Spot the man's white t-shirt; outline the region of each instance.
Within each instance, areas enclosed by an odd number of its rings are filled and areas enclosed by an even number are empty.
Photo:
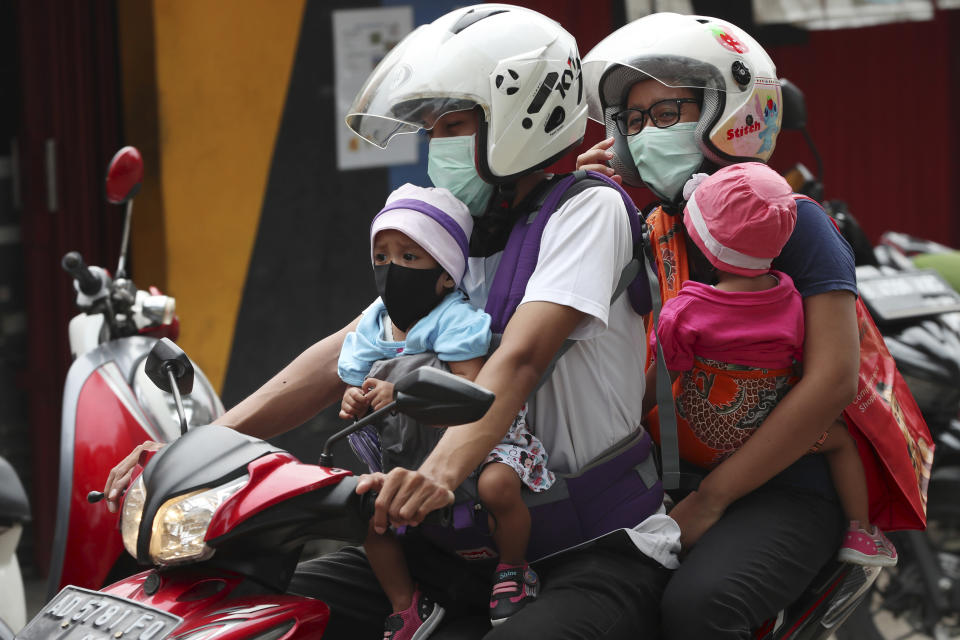
[[[563,473],[575,472],[640,428],[647,340],[641,317],[634,312],[625,292],[610,304],[622,271],[632,258],[632,241],[629,220],[620,194],[612,188],[590,188],[570,198],[552,215],[543,232],[537,265],[520,304],[539,300],[569,306],[586,314],[570,337],[577,342],[557,361],[555,370],[530,403],[528,418],[548,453],[550,470]],[[485,258],[469,258],[468,271],[461,284],[475,306],[484,307],[501,254]]]

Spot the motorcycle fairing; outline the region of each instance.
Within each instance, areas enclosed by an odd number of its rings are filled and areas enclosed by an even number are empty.
[[[145,468],[142,475],[146,490],[146,501],[141,519],[137,545],[137,559],[144,564],[151,563],[149,549],[153,522],[161,506],[170,499],[196,490],[213,487],[243,475],[247,472],[247,465],[260,457],[284,451],[262,440],[247,436],[233,429],[217,425],[206,425],[195,428],[154,455]]]
[[[188,567],[166,573],[147,571],[133,576],[105,588],[104,592],[153,606],[185,619],[171,639],[200,640],[210,637],[219,640],[233,640],[248,639],[275,630],[277,638],[320,638],[329,620],[329,608],[321,601],[303,597],[277,594],[251,595],[242,593],[250,582],[241,575],[226,571],[213,573]],[[159,583],[154,593],[149,596],[144,588],[148,578]]]
[[[210,541],[227,533],[231,527],[274,505],[287,500],[296,495],[338,482],[352,473],[346,470],[302,464],[288,453],[275,453],[254,460],[247,467],[250,478],[246,486],[224,503],[215,513],[204,540]]]
[[[136,336],[102,344],[74,361],[66,378],[62,411],[57,517],[48,583],[48,600],[68,583],[97,590],[124,549],[116,524],[118,515],[109,513],[102,505],[90,506],[85,498],[89,491],[102,488],[113,463],[123,458],[136,446],[148,439],[161,439],[160,434],[140,409],[130,389],[127,373],[134,371],[136,364],[147,355],[156,339]]]

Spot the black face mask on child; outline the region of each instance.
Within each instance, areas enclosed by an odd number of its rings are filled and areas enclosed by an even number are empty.
[[[386,308],[391,320],[401,331],[406,332],[416,321],[425,316],[440,302],[447,292],[436,293],[436,285],[444,270],[442,266],[431,269],[415,269],[390,263],[385,265],[373,265],[377,291]]]

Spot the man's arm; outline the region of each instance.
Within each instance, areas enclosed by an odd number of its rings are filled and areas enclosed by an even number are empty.
[[[216,420],[216,424],[227,426],[249,435],[265,439],[278,435],[303,423],[328,406],[341,399],[347,385],[338,377],[337,364],[342,345],[347,333],[355,330],[359,321],[359,317],[347,326],[310,347],[256,391]]]
[[[803,375],[800,381],[780,402],[746,443],[705,477],[698,490],[680,502],[670,514],[681,526],[683,546],[692,545],[723,513],[731,503],[756,489],[802,456],[831,425],[854,398],[857,390],[859,363],[859,340],[856,316],[855,297],[849,291],[833,291],[804,298],[805,331]]]
[[[259,389],[218,419],[215,424],[227,426],[256,437],[267,438],[277,435],[297,426],[342,397],[346,384],[341,381],[337,372],[337,366],[340,350],[347,333],[356,329],[359,317],[347,326],[310,347]],[[131,475],[143,451],[159,449],[163,444],[148,441],[139,445],[110,471],[104,487],[105,504],[112,513],[117,510],[120,494],[129,484]]]
[[[361,479],[357,491],[379,490],[373,527],[379,532],[385,531],[388,522],[397,525],[418,525],[428,513],[453,502],[453,491],[484,459],[494,446],[500,442],[522,406],[562,344],[584,317],[583,313],[567,306],[538,301],[522,304],[511,319],[504,333],[501,343],[481,369],[475,383],[495,392],[495,401],[483,418],[475,423],[448,428],[438,444],[418,470],[394,469],[388,474],[372,474]]]

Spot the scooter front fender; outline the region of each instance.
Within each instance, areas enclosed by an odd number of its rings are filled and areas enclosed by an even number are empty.
[[[48,582],[48,598],[52,598],[64,585],[71,584],[92,589],[100,588],[119,557],[124,551],[118,527],[118,514],[110,513],[103,504],[90,505],[85,498],[91,490],[101,490],[112,467],[145,440],[164,440],[159,432],[139,406],[130,385],[135,366],[149,353],[156,339],[135,336],[108,342],[78,357],[71,366],[65,382],[62,412],[57,516]]]

